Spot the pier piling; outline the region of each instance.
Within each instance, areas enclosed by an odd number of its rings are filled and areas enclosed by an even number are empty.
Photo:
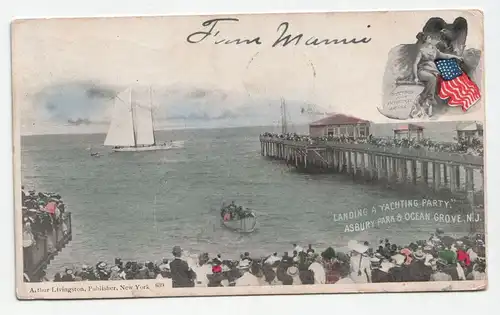
[[[311,169],[318,171],[331,172],[353,176],[360,176],[373,181],[381,180],[386,181],[390,184],[410,184],[414,186],[423,186],[432,191],[439,191],[446,189],[453,194],[463,194],[471,205],[476,204],[474,199],[476,188],[474,181],[474,174],[479,172],[483,175],[484,163],[482,157],[456,153],[438,152],[406,148],[381,148],[368,144],[361,144],[326,142],[314,143],[307,141],[297,141],[261,136],[261,156],[282,160],[305,172]],[[429,169],[429,164],[433,168],[431,173]],[[461,177],[461,172],[466,175]]]

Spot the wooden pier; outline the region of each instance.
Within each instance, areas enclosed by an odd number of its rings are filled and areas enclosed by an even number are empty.
[[[285,161],[286,163],[304,171],[313,171],[342,173],[366,179],[372,181],[385,181],[391,185],[423,187],[436,192],[448,191],[453,195],[463,195],[474,209],[476,192],[483,191],[484,157],[458,153],[438,152],[420,149],[397,147],[379,147],[369,144],[356,144],[329,142],[297,141],[261,136],[260,139],[262,156]]]
[[[32,282],[40,281],[43,277],[44,272],[50,263],[58,254],[72,239],[72,234],[71,213],[68,212],[63,219],[67,229],[64,229],[62,224],[57,225],[52,232],[42,237],[37,238],[35,244],[29,247],[23,248],[23,271],[30,280]],[[49,243],[53,245],[53,249],[49,248]]]

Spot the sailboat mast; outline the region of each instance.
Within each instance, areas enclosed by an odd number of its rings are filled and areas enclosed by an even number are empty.
[[[153,137],[153,145],[157,144],[156,143],[156,141],[154,131],[154,125],[153,112],[152,107],[153,109],[152,92],[152,88],[150,85],[150,104],[149,108],[151,115],[151,122]]]
[[[284,98],[281,98],[281,116],[282,134],[286,134],[287,132],[287,113],[286,104]]]
[[[132,115],[133,136],[134,140],[134,146],[137,147],[137,140],[136,129],[136,125],[134,109],[134,105],[132,101],[132,88],[130,88],[129,100],[130,108]]]

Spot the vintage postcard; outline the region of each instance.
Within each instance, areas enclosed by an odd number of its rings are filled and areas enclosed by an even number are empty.
[[[445,10],[441,11],[361,12],[48,19],[17,20],[12,23],[12,56],[17,296],[21,299],[57,299],[372,292],[485,290],[487,285],[485,201],[484,120],[485,116],[483,14],[477,10]]]

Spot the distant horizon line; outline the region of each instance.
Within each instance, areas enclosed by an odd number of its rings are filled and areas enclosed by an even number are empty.
[[[263,128],[267,127],[272,128],[280,128],[280,125],[251,125],[233,126],[190,126],[168,127],[155,129],[155,131],[191,130],[201,130],[224,129],[254,128]],[[106,134],[108,131],[89,132],[79,131],[74,132],[64,132],[30,133],[20,133],[20,137],[40,136],[61,135],[91,135]],[[434,122],[426,121],[418,122],[418,124],[439,123],[455,123],[455,124],[467,122],[473,123],[478,121],[472,120],[474,121],[443,121],[439,122],[433,121]],[[402,124],[401,122],[387,122],[379,123],[371,121],[370,120],[370,124],[379,125],[395,125]],[[300,126],[304,127],[309,126],[310,122],[304,123],[294,124],[289,127],[296,127]],[[411,122],[403,123],[404,124],[416,124]],[[75,126],[66,126],[69,127],[77,127]],[[485,122],[479,122],[482,124]]]
[[[162,131],[185,130],[199,130],[222,129],[228,129],[251,128],[262,128],[266,127],[279,128],[279,126],[271,125],[246,125],[244,126],[229,126],[223,127],[219,126],[209,127],[211,126],[205,127],[190,127],[186,126],[175,128],[176,127],[170,128],[159,128],[154,131]],[[80,132],[72,132],[48,133],[44,133],[20,134],[21,137],[39,136],[62,135],[92,135],[105,134],[108,132],[84,132],[78,131]],[[309,124],[296,124],[296,126],[306,126]]]

